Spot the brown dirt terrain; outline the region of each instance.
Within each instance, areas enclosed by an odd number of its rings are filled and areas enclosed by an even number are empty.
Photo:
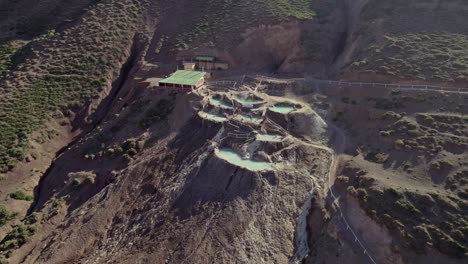
[[[467,165],[468,133],[466,122],[468,110],[465,103],[466,94],[450,94],[392,91],[379,91],[371,88],[353,89],[343,87],[317,91],[326,95],[327,99],[315,95],[309,100],[320,108],[329,108],[328,114],[344,131],[348,141],[346,152],[349,156],[343,157],[341,174],[335,182],[337,190],[343,200],[343,207],[347,209],[351,225],[362,234],[363,240],[370,243],[369,248],[380,262],[391,257],[378,253],[386,246],[371,246],[378,241],[386,241],[378,233],[391,232],[391,254],[402,258],[388,263],[426,263],[429,256],[440,261],[457,263],[458,259],[466,259],[466,193],[467,189],[463,179]],[[376,222],[384,229],[389,231],[372,232],[368,225],[363,222]],[[364,209],[366,216],[361,216],[359,206]],[[452,260],[442,260],[444,255],[451,256]]]
[[[466,62],[466,49],[460,48],[466,45],[468,31],[466,20],[468,12],[468,7],[465,1],[455,0],[448,1],[432,0],[396,1],[392,2],[377,0],[369,1],[349,1],[351,6],[359,12],[352,24],[340,65],[342,78],[347,79],[364,81],[373,80],[375,76],[394,82],[399,81],[422,83],[446,83],[450,86],[467,87],[468,66]]]
[[[68,151],[59,157],[40,184],[48,189],[40,189],[40,198],[35,206],[41,220],[41,232],[22,248],[18,249],[10,260],[14,262],[22,261],[38,263],[59,263],[91,260],[108,262],[114,260],[125,263],[133,263],[135,259],[153,262],[183,262],[188,260],[200,263],[209,262],[232,262],[235,258],[245,262],[288,262],[294,255],[296,221],[305,198],[315,182],[321,182],[328,169],[329,153],[321,149],[310,148],[294,140],[265,147],[265,151],[286,164],[294,164],[293,168],[270,172],[252,172],[232,165],[213,155],[212,143],[220,132],[228,128],[201,118],[191,109],[186,109],[193,102],[197,107],[200,103],[194,95],[171,95],[166,92],[146,90],[140,97],[150,104],[142,104],[137,101],[122,111],[118,118],[103,123],[96,133],[78,142]],[[141,121],[152,105],[164,98],[175,101],[175,108],[165,121],[157,122],[146,129],[141,129]],[[118,152],[119,146],[114,144],[121,138],[126,138]],[[236,141],[227,140],[224,144],[237,146]],[[39,244],[39,240],[49,245],[45,250]],[[69,241],[63,246],[53,241]],[[95,146],[96,137],[100,139],[101,145]],[[307,118],[298,113],[297,120]],[[119,130],[115,129],[115,124],[121,124]],[[290,163],[298,160],[305,161],[300,163]],[[129,144],[128,138],[134,138]],[[308,173],[315,175],[315,180]]]
[[[396,91],[363,87],[319,87],[305,82],[267,81],[246,77],[249,87],[260,87],[256,92],[241,86],[242,93],[255,94],[269,102],[293,104],[301,109],[287,115],[266,109],[262,116],[280,125],[281,129],[267,122],[245,126],[231,120],[226,126],[198,115],[201,110],[222,118],[231,118],[236,114],[211,104],[206,94],[185,94],[162,91],[148,85],[150,79],[171,73],[177,67],[176,60],[199,54],[213,55],[230,63],[231,70],[213,75],[223,77],[276,73],[282,76],[309,76],[362,81],[429,84],[466,87],[466,29],[466,4],[462,1],[417,0],[388,3],[380,0],[254,1],[176,1],[158,0],[42,1],[30,9],[31,1],[0,1],[0,89],[0,205],[8,209],[5,216],[0,206],[0,221],[7,220],[0,227],[0,263],[210,263],[368,263],[370,254],[378,263],[465,263],[467,256],[467,186],[468,135],[466,94],[423,91]],[[218,155],[221,148],[230,148],[253,160],[282,164],[276,171],[257,172],[232,164]],[[255,133],[282,133],[285,128],[288,136],[280,143],[256,143]],[[35,196],[33,201],[14,199],[9,195],[16,191]],[[360,246],[343,221],[344,216],[366,248]],[[232,95],[219,97],[242,109]],[[231,138],[233,133],[249,134],[248,139]],[[327,133],[322,133],[322,117],[329,126]],[[346,137],[337,147],[338,130]]]

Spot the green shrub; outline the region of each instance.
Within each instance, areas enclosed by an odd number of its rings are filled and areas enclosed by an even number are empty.
[[[72,184],[73,187],[75,188],[79,187],[82,183],[93,184],[94,184],[96,175],[93,171],[81,171],[77,172],[72,172],[68,174],[69,179],[73,179]]]
[[[74,179],[73,179],[72,183],[72,187],[73,189],[77,189],[81,186],[81,182],[82,183],[80,179],[76,178]]]
[[[400,150],[404,148],[405,146],[405,144],[403,140],[401,139],[397,139],[394,144],[396,149]]]
[[[54,198],[51,199],[51,207],[53,210],[57,210],[61,208],[62,204],[62,200],[60,199],[58,199],[54,197]]]
[[[401,209],[414,216],[421,215],[421,213],[418,209],[414,207],[412,203],[407,200],[403,198],[398,200],[393,204],[399,209]]]
[[[414,227],[413,229],[416,233],[419,236],[427,242],[430,242],[432,239],[424,224],[423,225],[419,225]]]
[[[349,177],[345,176],[338,176],[336,179],[336,183],[343,185],[347,185],[349,182]]]
[[[33,196],[29,195],[27,195],[23,192],[21,191],[17,191],[15,192],[10,194],[10,196],[12,199],[28,201],[32,201],[34,199]]]
[[[27,241],[30,236],[34,234],[36,230],[34,226],[26,226],[22,224],[15,226],[5,237],[1,242],[0,245],[0,252],[17,249],[18,248],[22,246]]]
[[[122,145],[122,150],[125,152],[129,151],[131,149],[136,149],[137,147],[136,141],[133,139],[129,139],[125,141]]]
[[[388,188],[384,190],[384,195],[386,195],[390,197],[395,199],[400,198],[404,197],[403,196],[403,194],[395,189],[393,188]]]
[[[347,189],[349,195],[354,196],[352,197],[357,197],[358,194],[357,191],[354,186],[349,186]]]
[[[127,154],[131,156],[132,157],[138,153],[137,150],[136,150],[132,148],[133,149],[129,149],[127,152]]]
[[[130,155],[126,154],[123,155],[124,160],[128,162],[132,160],[132,157]]]
[[[428,226],[427,228],[430,234],[433,239],[433,243],[435,247],[441,251],[442,253],[458,258],[463,258],[467,251],[467,248],[451,238],[451,237],[444,233],[443,231],[438,228],[434,226]]]
[[[451,162],[447,160],[442,160],[438,161],[435,161],[431,163],[430,168],[436,170],[449,170],[455,167],[455,165]]]
[[[0,206],[0,226],[1,226],[5,225],[8,221],[12,220],[16,215],[15,213],[12,213],[7,210],[5,206],[1,205]]]
[[[90,175],[85,178],[85,182],[92,185],[93,184],[95,183],[95,177]]]
[[[391,136],[391,135],[393,131],[380,131],[380,134],[379,132],[380,137],[387,137]]]
[[[381,118],[385,120],[386,119],[400,119],[401,117],[402,116],[392,111],[388,111],[384,113]]]
[[[395,227],[392,224],[392,223],[394,220],[391,215],[387,214],[383,214],[380,219],[382,223],[390,229],[392,229]]]
[[[96,155],[94,154],[85,154],[84,157],[85,159],[90,160],[95,160],[96,159]]]
[[[35,212],[31,214],[23,219],[22,222],[26,225],[32,225],[38,222],[38,214]]]
[[[377,153],[371,152],[366,155],[366,159],[373,162],[378,163],[385,163],[387,161],[388,157],[389,156],[383,153]]]
[[[363,203],[367,202],[368,196],[367,191],[363,188],[358,188],[357,191],[357,195],[360,202],[365,202]]]
[[[420,136],[422,135],[421,131],[420,131],[416,129],[411,129],[413,130],[408,130],[407,133],[409,136],[414,137]]]
[[[395,220],[392,221],[392,226],[394,226],[394,228],[399,229],[404,228],[405,226],[404,224],[399,221],[395,219]]]
[[[110,156],[113,156],[115,153],[115,149],[113,148],[109,148],[106,150],[106,154]]]

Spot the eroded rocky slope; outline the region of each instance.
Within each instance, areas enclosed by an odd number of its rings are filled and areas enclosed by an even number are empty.
[[[286,127],[294,127],[306,119],[321,119],[309,107],[299,104],[288,112],[275,112],[275,107],[282,102],[264,95],[258,109],[260,122],[242,119],[242,115],[254,114],[246,109],[244,114],[234,113],[232,109],[222,109],[217,104],[196,95],[172,94],[159,90],[148,90],[144,94],[145,101],[154,106],[163,100],[171,100],[176,106],[166,119],[150,125],[150,133],[138,128],[131,143],[123,142],[121,151],[116,151],[118,138],[132,130],[138,115],[128,117],[117,132],[110,132],[116,120],[109,120],[98,129],[102,132],[78,142],[56,160],[41,183],[40,199],[35,207],[42,230],[13,255],[12,262],[23,260],[30,263],[62,263],[66,262],[109,263],[115,261],[122,263],[133,263],[137,261],[180,263],[232,262],[283,263],[304,258],[309,251],[307,237],[307,218],[312,196],[321,193],[330,166],[331,152],[319,141],[311,141],[312,138],[327,140],[326,126],[321,120],[321,134],[309,134],[305,128],[292,129],[294,136],[288,133],[275,119]],[[89,144],[104,134],[111,139],[103,144],[94,152],[89,152]],[[252,94],[247,89],[233,97],[225,97],[225,102],[242,105],[242,101],[228,101]],[[130,160],[123,158],[130,150],[135,150]],[[92,160],[85,161],[85,155],[95,155]],[[200,115],[209,111],[212,116]],[[239,157],[248,155],[246,161]],[[116,164],[117,159],[126,164]],[[288,100],[285,106],[292,104]]]
[[[364,88],[354,89],[348,95],[338,86],[322,91],[312,84],[296,86],[290,83],[255,81],[230,94],[221,93],[223,86],[206,93],[186,95],[163,92],[150,87],[154,81],[145,79],[172,73],[179,61],[200,54],[213,55],[229,63],[232,71],[214,76],[274,73],[370,81],[438,83],[451,86],[466,85],[465,43],[466,39],[466,5],[460,0],[446,2],[435,0],[385,2],[375,0],[361,1],[334,0],[300,1],[142,1],[122,0],[90,1],[43,1],[31,8],[31,1],[0,1],[0,88],[0,167],[2,184],[0,188],[0,261],[35,263],[180,262],[284,262],[295,261],[338,263],[345,261],[361,263],[369,260],[347,235],[331,197],[324,193],[333,159],[332,150],[325,145],[336,140],[335,128],[327,134],[324,122],[304,101],[311,102],[321,115],[345,131],[347,140],[342,174],[336,182],[342,198],[347,197],[352,223],[360,227],[364,239],[380,247],[369,247],[377,260],[395,263],[421,263],[435,256],[437,260],[456,263],[466,255],[466,191],[465,187],[466,147],[466,96],[457,94],[378,92]],[[447,223],[425,211],[428,205],[438,208],[449,207],[445,215],[451,222]],[[253,100],[262,102],[255,111],[239,113],[232,111]],[[414,195],[415,189],[401,190],[408,181],[425,185],[424,194]],[[409,214],[383,213],[388,208],[407,210]],[[386,203],[379,203],[392,188],[396,190]],[[413,212],[425,224],[417,225],[410,218]],[[288,97],[292,99],[268,96],[260,91]],[[430,202],[421,205],[421,198]]]

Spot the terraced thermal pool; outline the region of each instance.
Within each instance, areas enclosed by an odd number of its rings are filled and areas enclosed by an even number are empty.
[[[247,97],[237,96],[235,99],[243,105],[254,105],[264,103],[264,101],[260,99],[253,97]]]
[[[281,141],[285,138],[282,136],[278,135],[274,135],[262,134],[264,135],[259,134],[257,135],[256,136],[256,140],[263,142],[283,142]]]
[[[219,99],[211,98],[210,99],[210,103],[214,106],[221,107],[219,108],[226,109],[233,109],[232,105],[229,104]]]
[[[208,113],[202,111],[198,113],[201,118],[202,116],[202,118],[217,122],[223,122],[227,121],[227,118],[220,116],[214,114]]]
[[[259,117],[248,115],[242,114],[238,116],[239,119],[243,121],[246,121],[258,124],[259,124],[264,120],[260,117]]]
[[[229,148],[221,148],[223,149],[218,149],[214,152],[218,157],[230,163],[239,167],[245,168],[251,171],[269,171],[273,170],[273,167],[271,163],[244,159],[236,152],[233,149]]]
[[[279,113],[286,114],[292,112],[296,110],[293,106],[285,105],[276,105],[274,106],[269,108],[271,111]]]

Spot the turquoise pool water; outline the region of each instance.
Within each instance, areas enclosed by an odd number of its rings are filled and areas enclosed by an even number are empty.
[[[241,104],[246,105],[253,105],[263,103],[264,101],[260,99],[253,97],[246,97],[236,96],[236,100],[240,102]]]
[[[242,121],[243,120],[259,124],[264,120],[261,117],[251,116],[243,114],[239,115],[239,117]]]
[[[256,136],[256,140],[264,142],[281,142],[284,138],[283,136],[277,135],[270,135],[266,134],[262,135],[260,134]]]
[[[214,106],[221,107],[219,108],[226,109],[233,109],[232,105],[229,104],[219,99],[211,98],[210,99],[210,103]]]
[[[233,149],[229,148],[224,148],[216,151],[216,155],[220,158],[232,164],[240,167],[245,168],[251,171],[269,171],[273,170],[273,167],[271,163],[258,161],[249,160],[245,160],[236,152]]]
[[[227,118],[220,116],[214,114],[208,113],[201,111],[200,113],[199,111],[199,116],[205,119],[211,120],[217,122],[223,122],[227,121]]]
[[[286,114],[296,110],[293,106],[281,105],[276,105],[274,106],[269,108],[270,110],[274,112]]]

